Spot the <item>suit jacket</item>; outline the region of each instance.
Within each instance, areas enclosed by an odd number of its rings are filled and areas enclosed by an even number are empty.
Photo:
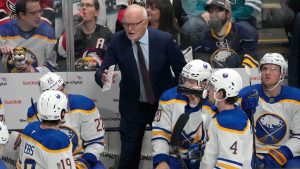
[[[122,77],[120,83],[119,110],[122,118],[126,118],[128,120],[134,120],[134,119],[138,113],[138,106],[140,94],[140,87],[138,71],[138,65],[135,59],[131,42],[128,38],[125,31],[120,31],[115,34],[112,39],[105,54],[104,60],[98,71],[95,74],[95,81],[102,87],[101,79],[103,71],[113,64],[118,64]],[[186,63],[185,59],[178,46],[174,41],[171,34],[150,28],[148,28],[149,38],[149,75],[156,101],[158,101],[162,93],[166,90],[178,84],[178,79],[183,67]],[[171,68],[173,70],[175,77],[172,75]]]

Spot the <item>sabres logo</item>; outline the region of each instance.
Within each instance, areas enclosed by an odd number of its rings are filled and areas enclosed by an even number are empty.
[[[285,135],[287,131],[287,127],[285,121],[280,117],[274,114],[265,114],[261,116],[260,116],[256,122],[255,128],[256,130],[256,136],[259,141],[265,144],[275,144],[281,141]]]

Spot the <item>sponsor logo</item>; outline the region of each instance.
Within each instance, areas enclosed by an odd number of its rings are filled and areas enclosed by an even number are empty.
[[[16,160],[9,158],[11,157],[2,156],[2,160],[6,163],[11,165],[16,166]]]
[[[4,104],[22,104],[22,101],[19,99],[15,99],[11,100],[4,100]]]
[[[39,83],[39,81],[31,80],[29,81],[24,81],[21,83],[25,86],[38,85]]]

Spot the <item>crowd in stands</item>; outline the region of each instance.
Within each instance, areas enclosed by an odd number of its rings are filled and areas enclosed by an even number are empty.
[[[146,8],[149,21],[149,26],[172,34],[175,40],[182,50],[192,47],[193,51],[193,59],[201,59],[210,63],[216,68],[225,67],[238,68],[246,65],[253,68],[257,67],[258,61],[263,55],[257,52],[259,46],[258,41],[257,19],[260,15],[262,10],[262,0],[255,1],[247,0],[230,1],[230,6],[224,6],[220,5],[215,9],[208,10],[209,5],[207,0],[172,0],[168,1],[162,0],[92,0],[86,1],[73,2],[73,10],[74,18],[80,18],[74,23],[75,67],[75,71],[90,70],[96,70],[103,60],[104,55],[110,40],[113,33],[123,30],[122,19],[125,10],[128,5],[135,3],[142,5]],[[22,10],[21,3],[17,4],[17,0],[4,0],[0,4],[1,29],[1,40],[2,65],[1,72],[21,72],[56,71],[65,71],[67,54],[66,43],[67,40],[62,19],[62,1],[44,0],[40,0],[38,9],[40,13],[31,13],[32,7],[28,7],[29,15],[31,15],[32,23],[27,22],[29,28],[24,28],[24,24],[20,24],[22,21],[22,13],[26,17],[27,8]],[[294,11],[295,19],[297,12],[297,1],[289,0],[284,3],[283,7],[290,7],[290,11]],[[290,46],[295,46],[297,33],[293,33],[293,27],[298,25],[294,18],[294,22],[290,21],[288,30],[288,35],[295,34],[292,45]],[[33,41],[44,41],[40,45],[45,47],[45,49],[41,48],[37,51],[31,45]],[[22,47],[23,55],[15,55],[12,50],[17,47]],[[3,30],[8,29],[7,21],[18,26],[14,26],[16,30],[10,29],[10,33]],[[45,25],[49,31],[44,29],[47,33],[39,32],[39,27]],[[218,16],[219,10],[226,10],[225,16]],[[18,40],[7,42],[10,38],[18,36]],[[291,66],[291,74],[295,68],[295,64]],[[291,50],[291,57],[295,54],[295,50]],[[41,45],[45,43],[49,43],[49,45]],[[291,20],[290,17],[286,20]]]

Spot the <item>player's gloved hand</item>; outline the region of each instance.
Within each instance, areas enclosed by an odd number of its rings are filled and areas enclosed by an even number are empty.
[[[241,94],[242,101],[241,102],[241,106],[242,108],[246,113],[248,117],[251,117],[252,113],[255,113],[256,109],[256,108],[258,105],[259,98],[258,93],[258,91],[254,89],[251,89],[247,91],[246,92]]]
[[[264,165],[264,168],[280,168],[285,165],[288,161],[289,159],[293,157],[293,155],[290,149],[286,146],[282,146],[278,149],[270,150],[268,153],[268,155],[264,157],[263,161]]]
[[[90,169],[96,164],[97,160],[96,156],[94,154],[90,153],[84,153],[80,159],[79,157],[76,161],[75,159],[76,167],[78,169]]]
[[[188,150],[188,159],[192,159],[190,160],[194,159],[198,159],[199,160],[200,159],[200,155],[199,144],[198,143],[191,145],[191,146]]]

